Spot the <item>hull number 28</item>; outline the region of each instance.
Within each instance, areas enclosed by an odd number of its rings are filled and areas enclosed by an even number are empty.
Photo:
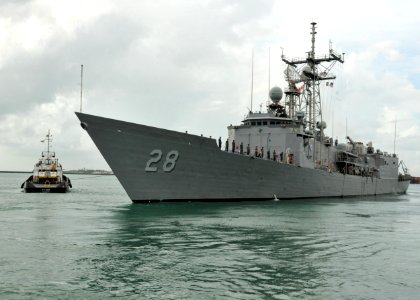
[[[157,172],[159,168],[155,165],[161,161],[163,155],[162,150],[158,149],[153,149],[150,153],[151,158],[147,161],[145,169],[146,172]],[[178,160],[179,156],[179,152],[176,150],[172,150],[167,153],[166,158],[162,167],[163,171],[166,172],[172,172],[174,169],[176,165],[176,161]]]

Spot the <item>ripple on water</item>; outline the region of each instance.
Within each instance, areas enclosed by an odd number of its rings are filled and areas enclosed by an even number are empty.
[[[134,299],[297,299],[303,298],[322,299],[398,298],[415,299],[420,291],[419,257],[417,253],[420,246],[420,189],[410,190],[408,194],[398,200],[395,196],[357,199],[329,199],[267,202],[221,203],[197,203],[142,205],[132,205],[114,177],[73,180],[75,188],[71,193],[54,197],[47,195],[30,196],[2,186],[9,178],[0,181],[0,241],[1,247],[0,298],[30,299],[35,298],[109,298],[115,296]]]

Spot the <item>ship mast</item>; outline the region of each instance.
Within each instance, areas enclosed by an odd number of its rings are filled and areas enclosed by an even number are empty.
[[[52,135],[50,133],[50,128],[48,132],[48,133],[46,137],[47,137],[47,143],[48,141],[47,146],[47,150],[49,156],[50,150],[50,143],[52,140]]]
[[[80,113],[82,113],[82,101],[83,97],[82,99],[83,93],[83,63],[81,66],[81,76],[80,91]]]
[[[51,157],[50,156],[50,144],[52,141],[52,135],[50,133],[50,129],[49,129],[45,139],[40,142],[44,142],[47,141],[47,158]]]
[[[290,117],[295,117],[294,114],[298,111],[305,112],[306,118],[306,124],[311,134],[315,137],[317,127],[320,130],[319,139],[322,142],[324,138],[324,133],[325,125],[322,119],[320,88],[320,82],[326,80],[333,80],[337,77],[329,72],[336,62],[344,63],[344,53],[339,54],[333,50],[330,46],[328,55],[317,56],[315,50],[316,22],[311,22],[311,49],[307,54],[307,58],[296,58],[290,59],[282,54],[282,61],[288,65],[285,71],[285,78],[289,85],[285,92],[286,96],[286,102],[289,106]],[[325,62],[331,63],[326,68],[320,64]],[[295,85],[302,82],[303,86],[299,88]],[[314,146],[313,160],[315,160],[315,148]],[[301,66],[300,71],[298,70],[298,66]]]

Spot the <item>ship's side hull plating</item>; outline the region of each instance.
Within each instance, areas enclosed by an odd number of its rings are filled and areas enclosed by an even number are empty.
[[[406,193],[409,181],[398,181],[397,177],[389,178],[363,177],[300,167],[293,165],[221,151],[216,145],[216,140],[208,138],[125,122],[80,113],[76,113],[83,127],[88,133],[133,202],[142,202],[172,200],[216,200],[272,199],[276,197],[280,199],[333,197]]]

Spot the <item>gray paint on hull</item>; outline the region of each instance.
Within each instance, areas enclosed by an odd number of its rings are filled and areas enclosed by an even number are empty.
[[[214,199],[269,199],[275,196],[280,199],[374,195],[406,192],[409,181],[399,182],[397,178],[382,179],[332,173],[321,170],[304,168],[227,152],[219,150],[214,139],[105,118],[80,113],[76,113],[94,142],[129,196],[134,201],[187,200]],[[166,155],[172,150],[178,150],[179,156],[173,172],[163,172],[163,166]],[[156,164],[157,172],[146,172],[145,167],[151,157],[150,152],[156,149],[163,151],[162,159]]]

